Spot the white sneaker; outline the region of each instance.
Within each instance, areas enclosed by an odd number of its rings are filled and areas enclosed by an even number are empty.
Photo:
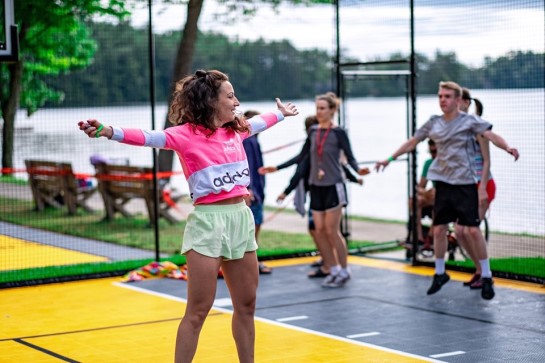
[[[336,288],[343,287],[348,280],[350,279],[350,275],[343,276],[339,274],[339,275],[334,276],[334,278],[330,281],[325,281],[322,285],[322,287],[332,288]]]
[[[329,284],[333,283],[337,275],[329,274],[328,277],[327,275],[321,285],[323,287],[328,287]]]

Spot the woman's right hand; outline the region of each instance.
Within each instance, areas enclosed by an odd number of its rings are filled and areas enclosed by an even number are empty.
[[[265,167],[266,166],[258,168],[258,172],[259,174],[264,175],[268,173],[272,173],[277,171],[278,170],[277,167],[273,166],[269,166]]]
[[[103,125],[98,120],[90,119],[86,121],[79,121],[78,124],[80,130],[85,132],[89,138],[97,138],[101,136],[104,136],[108,138],[112,137],[113,132],[111,128]],[[100,134],[97,136],[97,132]],[[102,125],[102,130],[101,128]]]
[[[277,198],[277,203],[279,203],[279,204],[283,202],[286,197],[286,195],[287,194],[284,193],[280,194]]]
[[[384,161],[380,161],[376,162],[375,167],[374,165],[374,170],[378,171],[376,172],[384,171],[385,168],[389,165],[390,161],[388,160],[382,160]]]
[[[358,174],[362,176],[364,176],[370,174],[370,172],[371,172],[369,168],[365,167],[366,168],[361,168],[358,170]]]

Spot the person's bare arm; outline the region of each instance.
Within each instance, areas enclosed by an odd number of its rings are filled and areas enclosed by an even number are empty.
[[[418,189],[424,190],[426,188],[428,181],[428,180],[425,176],[421,176],[421,177],[418,183],[417,188]]]
[[[486,188],[490,177],[490,170],[491,162],[490,153],[489,140],[482,135],[478,135],[477,138],[478,143],[479,143],[483,161],[483,167],[478,191],[479,199],[479,204],[480,206],[488,202],[488,196]]]
[[[414,137],[411,137],[405,142],[387,159],[380,161],[376,163],[374,169],[377,171],[384,170],[388,166],[390,162],[394,160],[398,157],[415,149],[417,145],[420,141]]]
[[[515,148],[510,147],[504,138],[490,130],[487,130],[481,135],[485,137],[485,138],[489,140],[497,147],[504,150],[510,154],[515,158],[515,161],[517,161],[519,157],[519,153],[517,149]]]

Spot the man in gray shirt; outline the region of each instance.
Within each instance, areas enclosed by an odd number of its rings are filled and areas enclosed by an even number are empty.
[[[428,179],[436,183],[436,195],[434,207],[433,228],[435,259],[435,273],[431,287],[427,291],[428,296],[435,293],[450,279],[445,270],[445,255],[447,248],[447,238],[448,224],[454,222],[467,227],[469,232],[469,243],[473,243],[482,269],[483,286],[481,293],[482,298],[489,300],[495,296],[487,249],[487,246],[479,226],[480,222],[478,205],[479,201],[476,176],[470,142],[477,135],[482,135],[498,147],[513,155],[516,161],[519,156],[517,149],[511,148],[501,136],[491,131],[492,125],[476,116],[459,111],[459,103],[461,102],[462,88],[454,82],[440,82],[438,95],[440,108],[444,113],[440,116],[433,116],[387,159],[376,163],[375,167],[377,171],[383,170],[389,163],[398,157],[415,149],[418,143],[430,137],[436,144],[438,152],[428,172]],[[488,180],[480,180],[486,185]],[[487,179],[487,175],[482,176]]]

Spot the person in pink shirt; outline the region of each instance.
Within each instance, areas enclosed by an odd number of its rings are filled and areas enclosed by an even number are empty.
[[[105,137],[125,144],[173,150],[179,157],[195,208],[188,217],[183,237],[182,253],[186,256],[188,267],[188,294],[186,312],[179,326],[176,340],[175,363],[191,362],[195,354],[201,329],[215,298],[218,272],[221,268],[232,299],[233,309],[232,330],[240,362],[254,362],[255,331],[254,320],[258,275],[257,244],[255,240],[253,215],[243,198],[249,195],[247,187],[250,181],[249,167],[242,143],[243,140],[274,125],[286,117],[299,114],[293,103],[284,104],[276,98],[278,111],[260,114],[246,121],[235,109],[240,105],[227,75],[217,70],[199,70],[193,75],[187,76],[177,83],[169,110],[169,121],[176,126],[160,131],[136,129],[107,126],[94,119],[78,122],[79,128],[91,138]]]

